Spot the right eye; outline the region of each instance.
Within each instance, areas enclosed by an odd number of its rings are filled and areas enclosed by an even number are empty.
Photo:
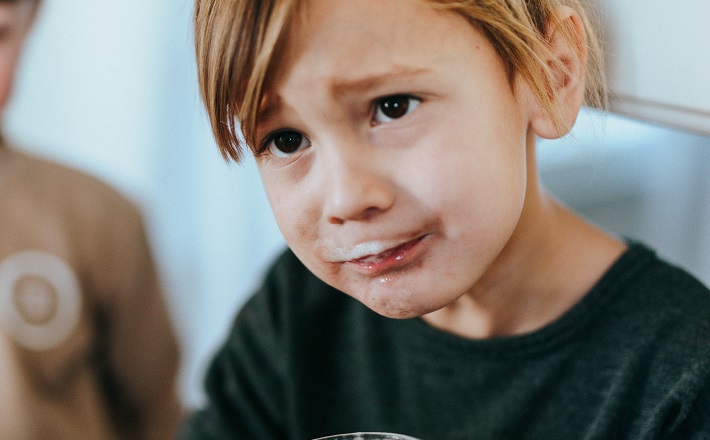
[[[290,130],[284,130],[273,134],[266,139],[260,150],[261,153],[268,151],[271,154],[277,157],[286,157],[310,146],[310,141],[302,134],[296,131]]]
[[[372,121],[377,124],[386,123],[399,119],[407,115],[413,111],[418,107],[422,100],[413,96],[402,94],[389,96],[379,99],[376,103],[375,113]]]

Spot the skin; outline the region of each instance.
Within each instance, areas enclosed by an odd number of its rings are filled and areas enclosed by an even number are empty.
[[[5,110],[12,91],[15,74],[24,42],[32,24],[36,12],[37,2],[29,1],[18,1],[14,2],[0,2],[0,112]]]
[[[536,104],[525,84],[516,79],[512,85],[494,48],[480,32],[455,13],[432,10],[425,2],[408,0],[342,2],[308,0],[292,25],[283,55],[277,60],[256,132],[262,144],[256,161],[277,222],[291,249],[314,274],[384,316],[395,318],[421,317],[436,328],[466,337],[481,338],[528,332],[551,321],[575,304],[623,250],[623,245],[563,210],[539,188],[534,155],[535,136],[560,137],[572,126],[582,100],[584,85],[580,75],[585,59],[563,42],[552,42],[570,70],[559,74],[558,101],[571,110],[565,127],[555,127]],[[574,11],[562,10],[565,17],[583,33]],[[406,110],[394,111],[385,105],[408,105]]]

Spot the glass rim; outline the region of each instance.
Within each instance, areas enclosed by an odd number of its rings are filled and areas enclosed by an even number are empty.
[[[336,440],[342,438],[345,440],[349,439],[354,440],[358,440],[358,436],[373,435],[377,436],[383,440],[419,440],[419,439],[404,434],[385,432],[353,432],[349,433],[345,433],[315,438],[311,440]],[[362,440],[368,440],[363,438]]]

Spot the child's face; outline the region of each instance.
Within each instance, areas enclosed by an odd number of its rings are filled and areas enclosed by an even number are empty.
[[[529,120],[526,94],[513,92],[502,63],[486,38],[457,14],[436,11],[421,0],[370,0],[350,1],[310,0],[303,3],[304,20],[294,19],[285,52],[277,62],[257,128],[259,141],[266,139],[267,151],[256,159],[271,204],[284,238],[303,263],[320,278],[383,315],[393,317],[420,316],[450,304],[472,289],[506,244],[519,224],[526,188],[526,149]]]
[[[4,109],[6,105],[11,92],[15,72],[24,39],[27,32],[31,24],[33,12],[36,2],[24,0],[26,1],[6,2],[0,2],[0,111]]]

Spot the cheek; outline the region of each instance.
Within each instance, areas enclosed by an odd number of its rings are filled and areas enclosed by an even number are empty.
[[[278,226],[288,245],[295,250],[307,248],[309,244],[315,240],[317,219],[315,207],[315,201],[311,192],[302,190],[298,186],[290,185],[276,178],[262,174],[262,179],[267,197]]]
[[[438,212],[446,226],[447,236],[454,240],[473,239],[480,245],[484,237],[490,237],[495,241],[508,234],[519,218],[525,198],[526,184],[525,143],[523,134],[502,136],[498,135],[485,136],[482,130],[476,135],[450,137],[444,141],[447,148],[436,155],[431,155],[424,161],[428,166],[419,168],[411,184],[419,186],[416,195],[433,212]]]
[[[462,209],[471,204],[489,204],[493,206],[510,197],[519,198],[524,192],[526,177],[525,143],[522,135],[518,139],[491,136],[487,138],[479,134],[478,136],[458,136],[431,140],[428,145],[439,145],[436,151],[430,150],[403,167],[406,171],[401,178],[409,180],[408,188],[416,189],[415,194],[440,207],[454,203],[461,204]]]

